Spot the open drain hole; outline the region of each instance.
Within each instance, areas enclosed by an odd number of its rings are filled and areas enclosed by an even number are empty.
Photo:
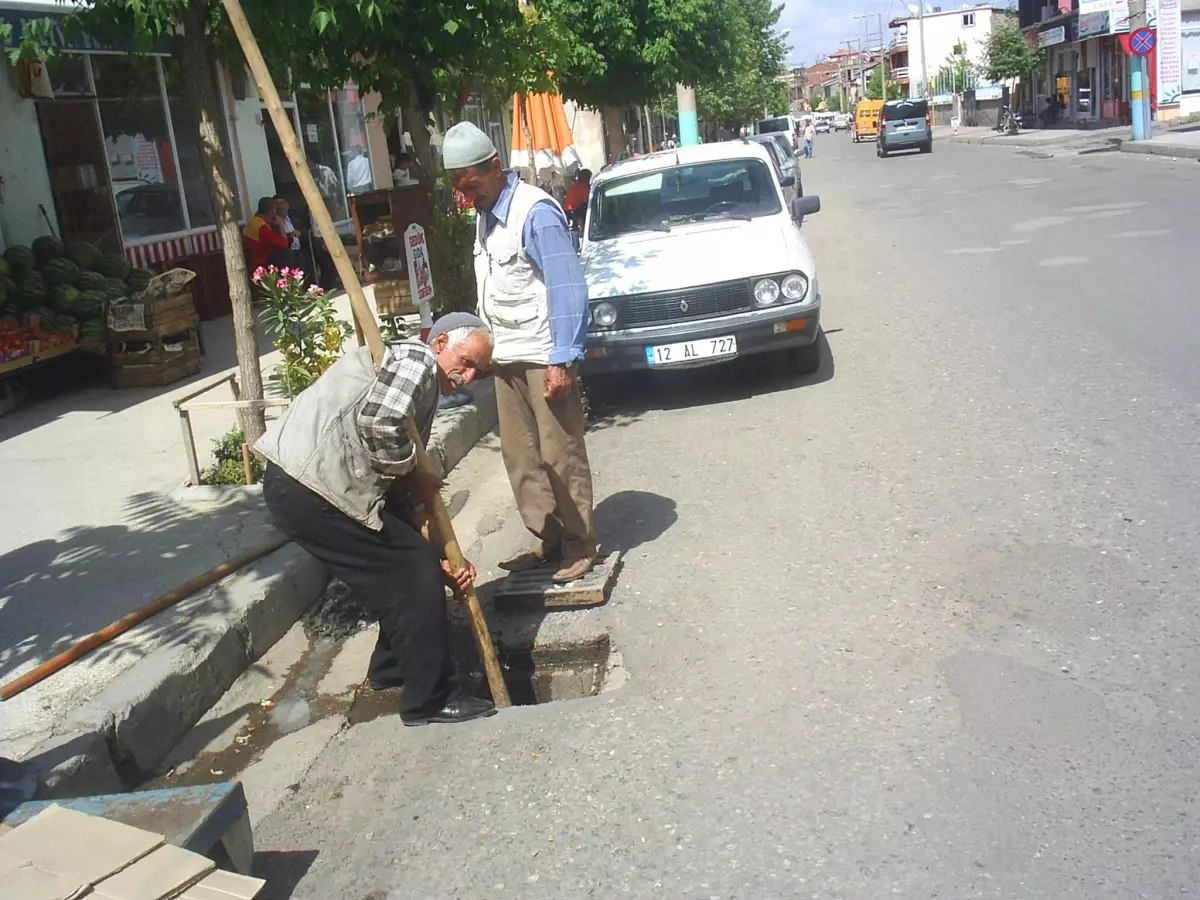
[[[518,706],[539,704],[595,696],[603,690],[609,669],[611,645],[608,635],[604,633],[592,642],[555,645],[542,648],[505,650],[501,654],[501,663],[505,672],[505,679],[513,704]]]

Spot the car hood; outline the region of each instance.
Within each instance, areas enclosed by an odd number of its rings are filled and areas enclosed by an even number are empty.
[[[581,258],[591,300],[687,288],[793,270],[800,270],[813,277],[812,257],[791,220],[773,216],[747,222],[730,220],[675,226],[671,232],[637,232],[609,240],[590,242]]]

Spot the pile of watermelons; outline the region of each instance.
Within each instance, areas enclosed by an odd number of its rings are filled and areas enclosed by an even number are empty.
[[[133,269],[123,254],[105,254],[92,243],[76,242],[66,246],[54,236],[43,236],[34,240],[31,247],[15,246],[8,248],[0,259],[0,318],[26,323],[36,315],[43,330],[70,334],[77,326],[80,338],[102,342],[106,336],[106,314],[108,306],[145,290],[155,273],[147,269]]]

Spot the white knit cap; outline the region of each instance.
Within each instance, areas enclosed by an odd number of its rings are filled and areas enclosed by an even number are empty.
[[[452,126],[445,134],[442,146],[442,156],[445,169],[449,171],[462,170],[486,162],[497,155],[497,149],[487,135],[471,122],[465,121]]]

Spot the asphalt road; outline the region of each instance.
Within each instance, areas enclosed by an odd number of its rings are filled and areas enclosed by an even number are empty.
[[[1194,325],[1200,166],[1112,154],[1032,158],[1007,149],[939,145],[933,155],[876,160],[872,149],[836,136],[821,138],[803,181],[825,204],[804,226],[819,263],[830,359],[818,377],[796,382],[756,362],[638,383],[589,437],[600,498],[640,498],[609,506],[599,525],[606,544],[630,551],[610,611],[629,682],[595,699],[520,709],[468,726],[406,730],[391,716],[351,728],[329,745],[280,810],[255,828],[270,897],[367,899],[442,898],[1163,898],[1197,890],[1198,607],[1194,604],[1200,499],[1195,472],[1200,342]],[[519,539],[511,515],[500,532]]]

